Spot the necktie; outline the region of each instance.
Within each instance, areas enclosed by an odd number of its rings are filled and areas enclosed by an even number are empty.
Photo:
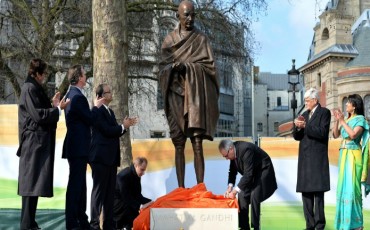
[[[309,118],[310,120],[313,114],[313,111],[312,110],[309,114]]]
[[[107,108],[109,114],[112,115],[109,108]]]

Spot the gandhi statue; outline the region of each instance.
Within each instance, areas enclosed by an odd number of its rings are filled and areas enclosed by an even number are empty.
[[[178,26],[171,32],[166,37],[162,45],[162,60],[160,65],[159,82],[164,100],[164,108],[170,130],[170,136],[175,148],[175,162],[177,178],[179,187],[184,187],[185,165],[185,159],[184,150],[186,141],[189,136],[192,144],[194,155],[194,162],[197,184],[204,182],[204,167],[205,169],[202,141],[203,139],[212,140],[215,132],[219,114],[218,104],[219,92],[219,83],[217,78],[213,53],[208,39],[205,34],[200,31],[194,26],[195,16],[195,9],[194,4],[190,1],[181,1],[176,15],[179,21]]]

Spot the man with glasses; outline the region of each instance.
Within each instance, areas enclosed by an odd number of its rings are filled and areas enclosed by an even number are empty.
[[[257,146],[248,142],[239,141],[233,142],[230,140],[222,140],[219,144],[219,151],[223,157],[230,161],[228,180],[229,185],[225,193],[225,197],[234,199],[238,193],[239,215],[239,228],[242,230],[249,230],[249,204],[251,204],[251,215],[252,227],[256,230],[260,230],[260,203],[269,198],[277,188],[277,186],[274,169],[271,159],[267,153]],[[234,187],[238,171],[242,175],[238,184]]]
[[[328,157],[328,145],[331,114],[329,110],[321,106],[319,102],[319,93],[317,89],[311,88],[305,92],[304,96],[306,111],[294,121],[294,131],[293,133],[294,139],[300,141],[299,146],[297,181],[296,192],[302,193],[303,207],[307,230],[324,230],[326,223],[324,209],[324,192],[329,191],[330,187],[329,162]]]
[[[113,195],[115,190],[117,169],[120,165],[120,137],[125,134],[129,127],[135,125],[138,121],[137,117],[131,118],[125,117],[122,122],[122,124],[118,124],[114,113],[108,106],[113,99],[111,90],[109,85],[105,84],[99,84],[96,89],[96,94],[97,98],[105,98],[103,105],[97,110],[97,117],[92,127],[92,138],[89,156],[89,163],[92,169],[93,187],[91,197],[91,213],[90,230],[100,230],[100,215],[103,208],[103,230],[111,230],[115,229],[115,224],[113,220],[113,211],[114,197]]]

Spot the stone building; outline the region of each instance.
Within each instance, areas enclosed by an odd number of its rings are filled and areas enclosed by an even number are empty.
[[[254,83],[254,96],[255,100],[254,107],[254,137],[261,136],[277,136],[279,133],[279,127],[282,121],[292,121],[293,117],[293,112],[290,105],[292,98],[292,92],[290,92],[290,86],[288,83],[288,74],[275,74],[268,72],[261,72],[256,75]],[[296,94],[297,106],[299,109],[302,105],[303,97],[301,89],[302,87],[302,83],[296,86]]]
[[[347,100],[347,96],[351,94],[358,94],[363,98],[365,106],[365,116],[370,122],[370,46],[368,45],[370,40],[370,24],[369,20],[370,8],[370,0],[332,0],[328,2],[324,11],[319,17],[319,21],[314,28],[314,34],[307,61],[299,70],[304,78],[305,89],[313,87],[320,91],[320,103],[329,109],[338,108],[345,112],[345,104]],[[280,136],[290,135],[292,124],[292,122],[283,123],[279,128]],[[333,118],[331,127],[334,122]]]

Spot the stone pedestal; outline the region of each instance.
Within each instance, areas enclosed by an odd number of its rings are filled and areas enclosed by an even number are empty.
[[[217,230],[238,230],[238,209],[236,208],[150,208],[150,229],[153,230],[210,230],[208,229]]]

